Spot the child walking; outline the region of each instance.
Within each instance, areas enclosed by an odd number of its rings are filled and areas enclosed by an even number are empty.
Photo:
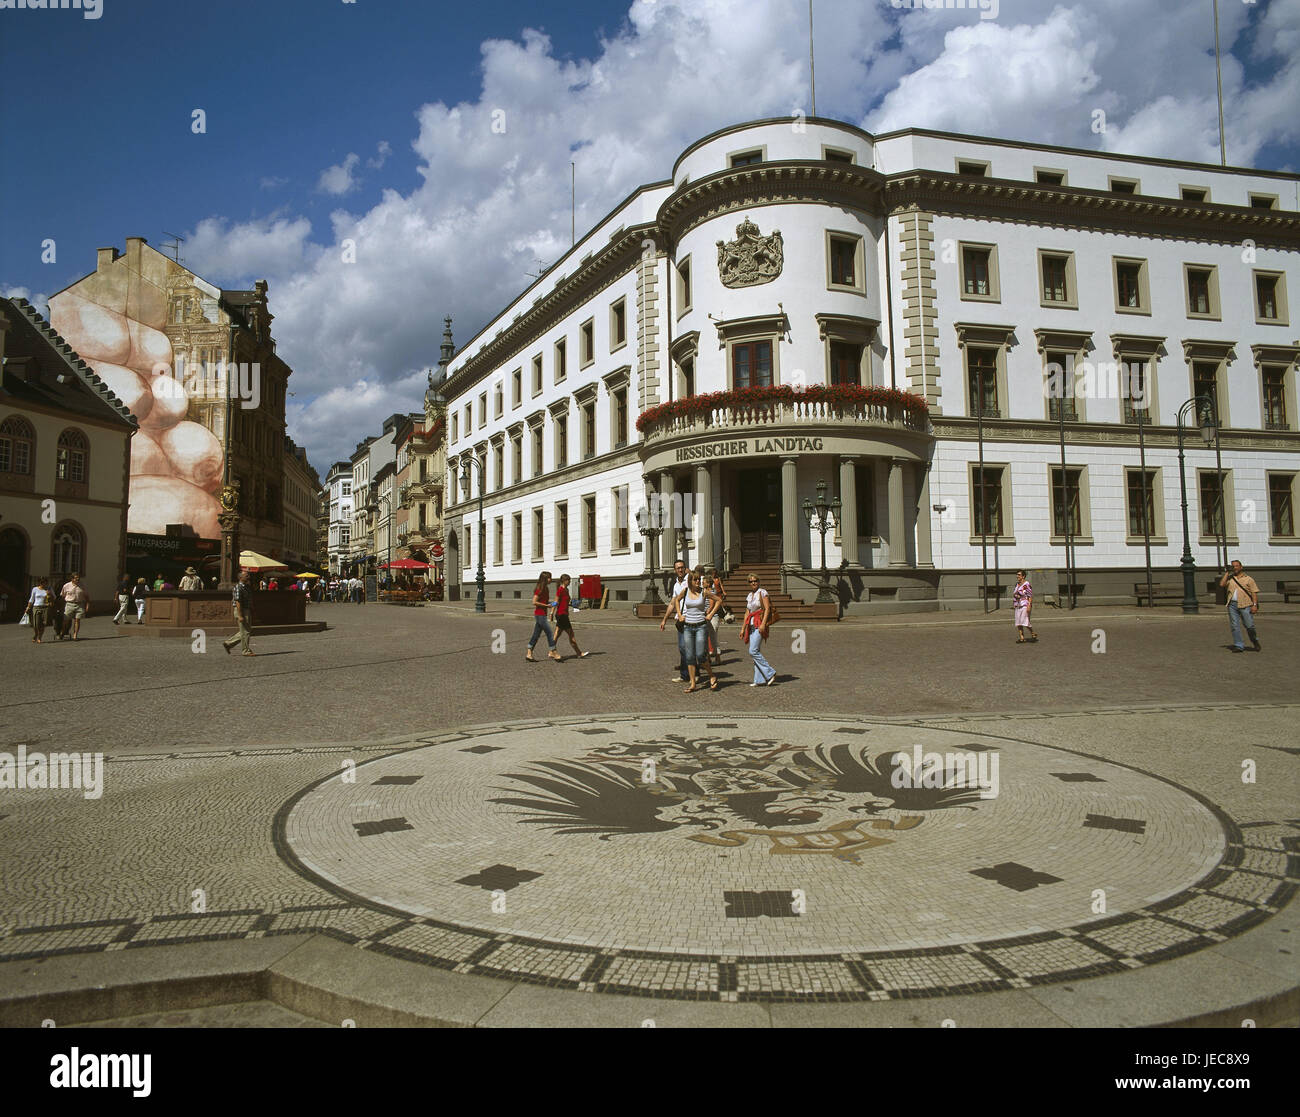
[[[556,644],[554,635],[547,620],[547,614],[551,604],[549,600],[549,590],[551,575],[549,571],[543,571],[540,575],[533,594],[533,600],[535,623],[533,634],[527,646],[526,661],[536,662],[532,653],[539,638],[544,634],[549,645],[548,658],[558,662],[561,658],[555,649]]]
[[[562,633],[567,635],[573,649],[579,658],[586,658],[590,653],[581,650],[576,639],[571,623],[570,613],[571,601],[569,586],[572,578],[566,573],[560,577],[556,593],[555,611],[556,631],[556,641]],[[575,612],[578,606],[573,606]]]

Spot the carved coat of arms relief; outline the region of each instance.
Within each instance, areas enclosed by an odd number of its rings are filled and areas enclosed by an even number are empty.
[[[781,232],[775,229],[770,236],[762,236],[758,226],[747,219],[736,227],[737,238],[729,242],[717,241],[719,274],[724,287],[741,288],[769,283],[780,275],[783,265],[783,244]]]

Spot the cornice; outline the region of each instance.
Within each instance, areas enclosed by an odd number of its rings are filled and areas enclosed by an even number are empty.
[[[983,421],[983,440],[1001,442],[1037,442],[1059,445],[1060,428],[1057,422],[1049,420],[996,420],[985,417]],[[1066,426],[1066,445],[1129,445],[1135,448],[1139,445],[1137,424],[1069,422]],[[1300,451],[1300,432],[1255,431],[1226,429],[1220,433],[1220,444],[1223,449]],[[933,416],[931,421],[935,440],[975,441],[977,437],[977,419],[965,416]],[[1172,425],[1143,424],[1143,440],[1147,446],[1177,447],[1177,427]]]

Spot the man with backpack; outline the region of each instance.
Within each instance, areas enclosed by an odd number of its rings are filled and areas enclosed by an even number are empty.
[[[1233,641],[1232,652],[1237,653],[1245,652],[1241,630],[1244,625],[1256,652],[1261,651],[1261,644],[1255,631],[1254,616],[1258,606],[1258,587],[1254,580],[1244,572],[1242,562],[1234,559],[1218,584],[1227,589],[1229,594],[1227,603],[1228,613]]]

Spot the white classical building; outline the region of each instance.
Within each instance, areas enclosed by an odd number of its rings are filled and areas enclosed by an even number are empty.
[[[349,558],[352,552],[351,537],[353,523],[352,466],[351,461],[338,461],[331,466],[326,481],[329,501],[328,524],[328,550],[329,572],[335,575],[347,573]]]
[[[600,575],[616,600],[640,601],[649,565],[634,515],[654,493],[684,513],[685,537],[670,528],[659,541],[658,568],[685,552],[690,562],[780,572],[786,591],[811,602],[820,575],[821,537],[804,515],[820,481],[841,506],[825,548],[838,598],[846,611],[973,607],[1024,567],[1050,595],[1071,581],[1083,602],[1132,601],[1149,559],[1155,582],[1174,583],[1183,549],[1177,421],[1183,416],[1190,544],[1206,596],[1226,552],[1245,561],[1268,596],[1296,575],[1295,482],[1300,466],[1296,387],[1300,323],[1290,323],[1288,291],[1300,281],[1300,178],[1289,174],[1108,154],[911,129],[874,137],[841,121],[759,120],[713,133],[686,149],[667,180],[637,189],[455,355],[443,391],[448,403],[448,581],[454,596],[484,553],[488,598],[525,598],[539,570]],[[485,481],[483,541],[475,546],[480,477]],[[1208,446],[1198,426],[1208,405],[1218,434]],[[468,499],[460,476],[473,458]]]

